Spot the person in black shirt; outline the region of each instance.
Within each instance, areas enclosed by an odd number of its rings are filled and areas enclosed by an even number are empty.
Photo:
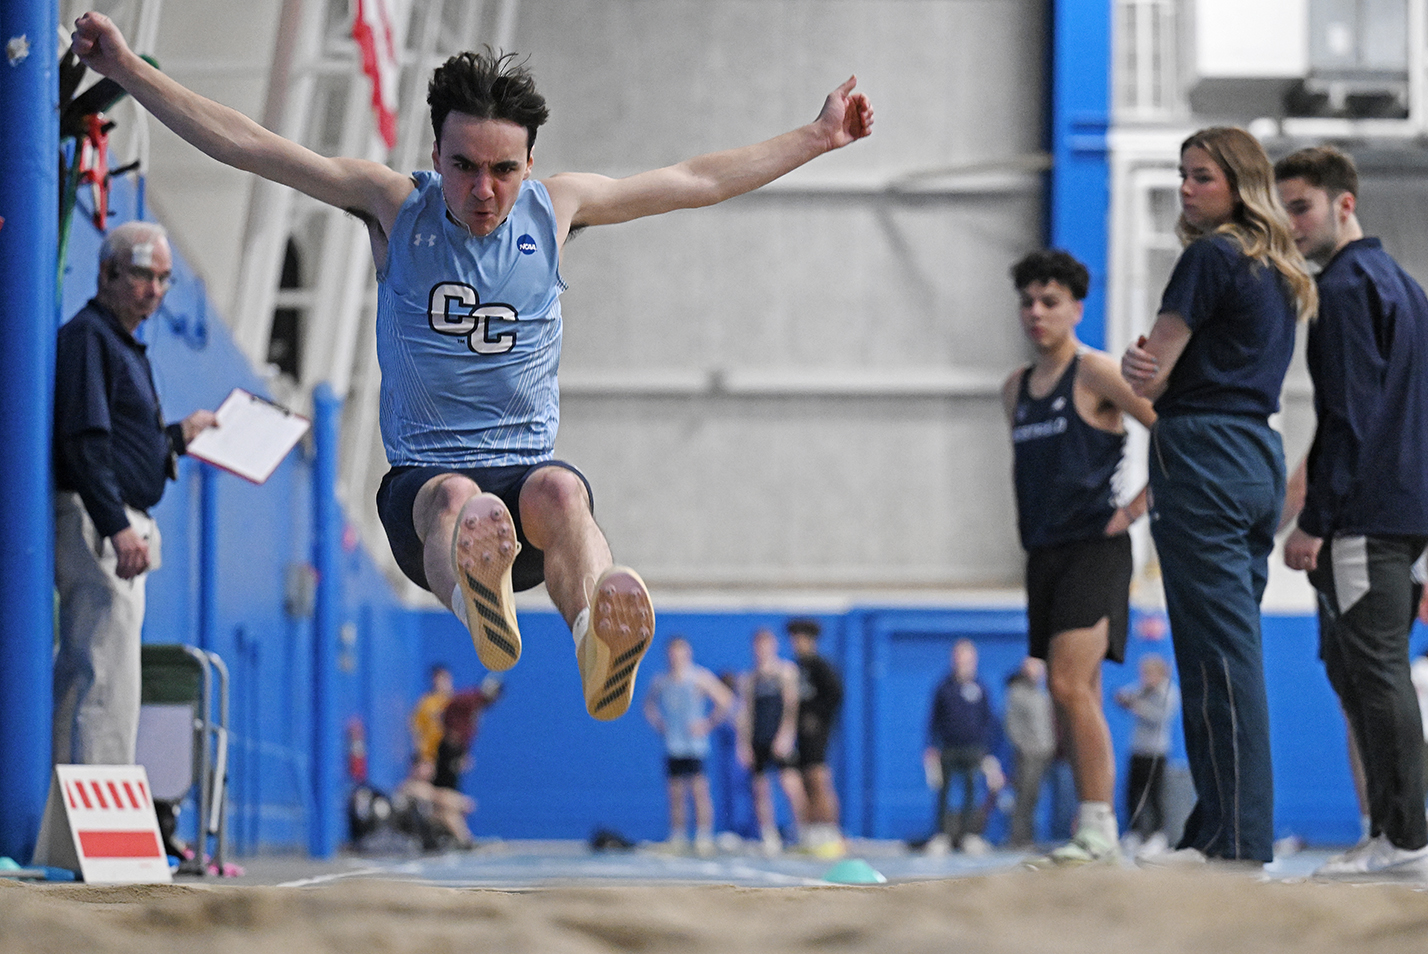
[[[805,795],[796,755],[799,672],[796,665],[780,656],[777,637],[772,630],[760,627],[752,638],[754,668],[740,676],[738,692],[739,704],[736,722],[738,760],[749,772],[754,808],[764,852],[772,857],[783,850],[783,842],[777,824],[771,787],[766,771],[775,770],[796,824],[805,817]]]
[[[101,245],[97,295],[59,330],[57,340],[54,436],[55,575],[58,598],[58,652],[54,663],[53,756],[56,764],[129,764],[134,762],[140,704],[140,635],[144,614],[146,573],[159,565],[159,530],[146,511],[158,503],[167,480],[176,476],[175,459],[200,431],[217,423],[212,411],[197,410],[177,424],[165,425],[145,348],[133,335],[158,308],[172,279],[172,254],[163,228],[153,223],[129,222],[114,228]]]
[[[1365,237],[1356,215],[1358,176],[1352,158],[1330,146],[1300,150],[1276,164],[1276,180],[1300,251],[1318,266],[1319,314],[1309,330],[1305,359],[1314,384],[1317,429],[1304,469],[1305,501],[1283,551],[1287,567],[1306,571],[1319,596],[1320,653],[1363,762],[1370,826],[1365,838],[1351,850],[1327,861],[1317,875],[1428,874],[1428,826],[1425,822],[1422,731],[1417,697],[1410,675],[1409,639],[1417,597],[1412,568],[1428,541],[1428,371],[1428,302],[1421,287],[1385,252],[1377,239]]]
[[[805,845],[812,853],[821,857],[837,857],[843,855],[844,847],[840,827],[840,807],[826,755],[829,739],[843,700],[843,682],[834,667],[819,654],[817,642],[821,632],[821,625],[812,618],[797,618],[786,623],[799,670],[799,709],[797,735],[797,763],[806,794],[806,805],[802,828]]]

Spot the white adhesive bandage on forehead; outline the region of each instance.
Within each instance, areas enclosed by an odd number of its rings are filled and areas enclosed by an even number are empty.
[[[134,267],[151,268],[153,264],[153,259],[154,247],[152,243],[141,243],[133,246],[131,253],[131,265]]]

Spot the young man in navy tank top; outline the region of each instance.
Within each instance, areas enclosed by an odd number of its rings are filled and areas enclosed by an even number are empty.
[[[1015,486],[1021,542],[1027,552],[1028,654],[1046,660],[1049,689],[1072,743],[1072,764],[1080,808],[1074,837],[1034,865],[1076,865],[1118,858],[1118,826],[1113,807],[1115,776],[1114,755],[1103,709],[1101,661],[1123,661],[1128,621],[1128,593],[1133,563],[1127,528],[1147,510],[1145,489],[1121,506],[1114,481],[1123,457],[1126,413],[1148,427],[1155,421],[1150,402],[1133,394],[1112,357],[1082,345],[1075,335],[1090,277],[1082,263],[1061,250],[1032,252],[1012,267],[1023,329],[1036,351],[1033,363],[1010,374],[1003,388],[1003,402],[1012,429]]]
[[[797,722],[799,703],[799,671],[794,663],[780,656],[778,639],[771,629],[761,628],[754,633],[751,644],[755,667],[739,676],[736,724],[738,761],[749,772],[754,809],[764,853],[771,856],[780,853],[783,845],[776,818],[772,790],[767,773],[771,770],[776,772],[796,826],[806,813],[806,796],[797,766]]]
[[[1421,877],[1428,873],[1428,826],[1425,822],[1422,721],[1410,671],[1409,639],[1419,587],[1412,570],[1428,539],[1428,359],[1428,299],[1419,285],[1386,253],[1377,239],[1366,238],[1356,215],[1358,175],[1352,158],[1330,146],[1297,151],[1276,163],[1275,176],[1299,252],[1318,265],[1319,313],[1309,330],[1305,358],[1314,386],[1317,427],[1312,447],[1298,474],[1304,487],[1303,501],[1288,500],[1284,520],[1298,520],[1283,549],[1289,568],[1306,571],[1319,596],[1320,655],[1345,713],[1363,765],[1369,826],[1361,843],[1321,865],[1316,875],[1342,877],[1385,875]]]
[[[119,83],[156,118],[207,155],[350,212],[366,223],[378,279],[378,354],[382,375],[383,439],[392,468],[379,492],[378,508],[399,566],[467,624],[483,664],[496,671],[515,665],[521,650],[512,592],[544,583],[572,631],[587,709],[595,719],[610,720],[628,711],[637,667],[653,636],[654,611],[644,583],[632,569],[615,566],[607,541],[593,518],[591,489],[577,470],[552,458],[558,413],[555,379],[560,350],[559,263],[567,238],[578,229],[715,204],[758,188],[815,158],[871,134],[872,105],[851,77],[829,95],[815,121],[759,144],[710,154],[622,179],[573,172],[531,181],[533,141],[549,112],[532,79],[512,55],[459,54],[437,69],[430,87],[434,173],[407,174],[368,160],[322,156],[276,135],[243,115],[188,90],[135,55],[109,17],[90,12],[77,19],[71,48],[87,66]]]

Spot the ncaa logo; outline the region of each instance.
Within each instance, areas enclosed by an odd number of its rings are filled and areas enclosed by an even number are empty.
[[[527,255],[533,255],[537,250],[537,244],[534,238],[528,234],[523,234],[517,240],[517,246],[521,253]]]

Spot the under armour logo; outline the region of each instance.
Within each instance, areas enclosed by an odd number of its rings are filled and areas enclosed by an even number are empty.
[[[413,245],[418,247],[424,245],[427,247],[434,247],[436,241],[437,235],[434,233],[427,235],[423,235],[420,233],[416,233]]]

